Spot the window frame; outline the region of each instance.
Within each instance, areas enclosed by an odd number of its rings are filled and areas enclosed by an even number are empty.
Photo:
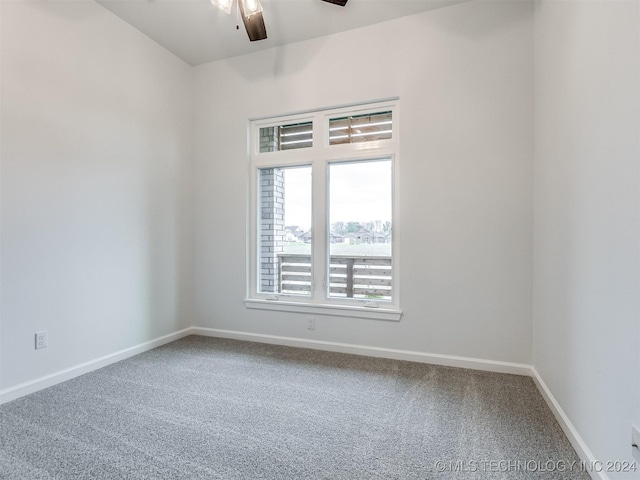
[[[249,140],[248,147],[250,184],[248,194],[249,199],[247,217],[247,276],[245,307],[320,315],[342,316],[395,321],[399,321],[402,314],[400,310],[399,237],[398,207],[399,133],[399,102],[397,97],[388,100],[302,112],[295,114],[250,119],[248,127]],[[330,296],[328,291],[330,254],[329,195],[329,170],[331,164],[376,160],[390,159],[392,171],[392,271],[391,300],[375,302],[362,299],[347,299]],[[312,283],[310,296],[274,293],[261,293],[258,288],[259,234],[259,170],[266,168],[308,166],[312,168],[312,214],[311,273]],[[360,115],[381,111],[392,111],[392,138],[372,141],[329,145],[329,122],[331,118],[349,115]],[[311,147],[264,152],[260,152],[260,128],[312,121],[313,141]]]

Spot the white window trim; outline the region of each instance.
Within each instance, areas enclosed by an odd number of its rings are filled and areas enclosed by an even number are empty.
[[[322,315],[353,317],[380,320],[399,321],[402,314],[400,309],[399,236],[399,197],[398,192],[399,174],[399,112],[398,97],[383,101],[303,112],[297,114],[249,119],[249,169],[250,179],[247,235],[247,279],[245,304],[247,308]],[[328,241],[325,235],[314,235],[312,246],[312,258],[324,260],[312,263],[312,291],[309,297],[285,294],[258,293],[258,258],[258,169],[263,168],[311,165],[313,170],[312,185],[312,231],[326,233],[329,207],[327,175],[330,164],[378,159],[390,158],[392,162],[392,199],[393,203],[392,258],[393,279],[391,301],[372,302],[360,299],[347,299],[328,297],[324,287],[327,276]],[[329,119],[342,115],[355,115],[378,112],[384,110],[393,111],[392,139],[349,144],[329,145]],[[313,147],[260,153],[259,128],[313,120]]]

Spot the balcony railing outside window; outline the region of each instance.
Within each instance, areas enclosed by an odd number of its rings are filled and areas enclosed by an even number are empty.
[[[388,256],[363,256],[331,255],[330,260],[330,276],[329,295],[333,297],[364,299],[391,300],[392,275],[392,259]],[[278,254],[278,277],[279,293],[289,294],[310,295],[312,286],[311,267],[311,255],[289,254]]]

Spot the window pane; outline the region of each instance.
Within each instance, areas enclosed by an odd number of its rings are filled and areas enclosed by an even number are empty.
[[[266,127],[260,128],[260,153],[310,147],[313,145],[313,126],[312,122],[304,122],[295,124]]]
[[[262,293],[310,295],[311,289],[311,166],[301,167],[269,168],[259,169],[259,234],[258,291]]]
[[[330,284],[329,297],[356,298],[370,300],[391,300],[392,272],[392,163],[390,159],[347,163],[332,163],[329,168],[330,236]]]
[[[330,145],[350,143],[365,142],[392,138],[392,112],[388,111],[369,114],[343,117],[331,119],[329,123],[329,141]]]

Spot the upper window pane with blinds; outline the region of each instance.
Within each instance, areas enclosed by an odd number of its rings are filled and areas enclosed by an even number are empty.
[[[270,152],[309,147],[313,145],[313,122],[303,122],[294,124],[265,127],[260,128],[260,153]]]
[[[332,145],[374,141],[388,139],[392,138],[392,111],[381,112],[343,117],[330,119],[329,124],[329,144]]]

